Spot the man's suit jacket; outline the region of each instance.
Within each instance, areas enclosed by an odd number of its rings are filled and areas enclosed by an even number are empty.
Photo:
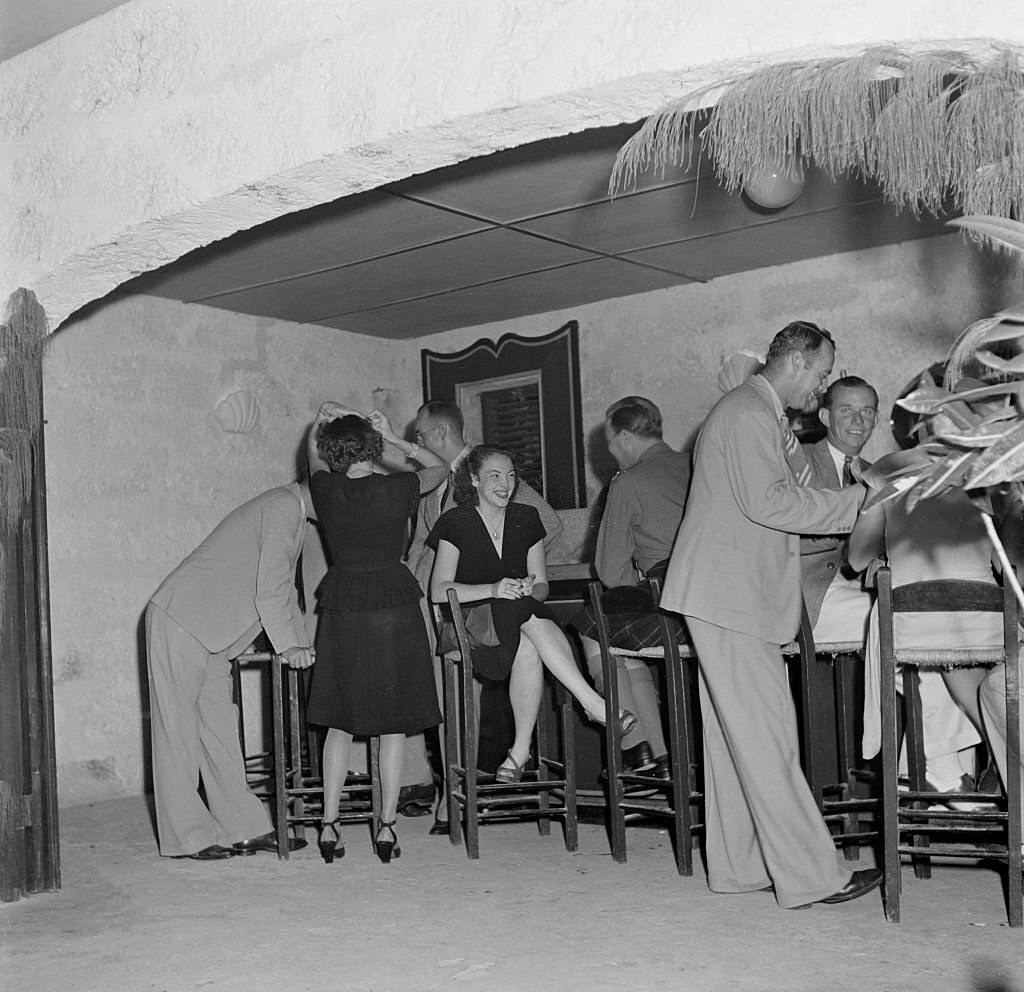
[[[407,558],[408,564],[424,592],[429,594],[429,582],[434,560],[434,551],[425,545],[426,540],[441,514],[455,506],[452,492],[448,491],[443,508],[439,504],[446,483],[442,482],[441,486],[425,495],[420,501],[415,532]],[[518,480],[512,501],[533,506],[537,509],[545,529],[544,549],[548,550],[561,533],[564,526],[556,511],[525,481]]]
[[[785,456],[780,403],[770,382],[758,374],[723,396],[708,415],[697,441],[690,495],[665,580],[662,605],[671,611],[699,618],[714,625],[780,644],[792,639],[799,625],[801,595],[798,534],[843,533],[852,529],[864,491],[859,486],[837,491],[820,491],[798,485]]]
[[[845,536],[841,535],[801,537],[801,582],[804,599],[812,627],[818,620],[825,594],[842,565],[846,542]],[[812,473],[810,485],[818,489],[839,490],[842,485],[826,438],[815,443],[802,446]],[[862,472],[870,464],[858,456],[854,458],[855,467]]]
[[[308,646],[311,642],[299,605],[295,583],[296,564],[306,530],[306,504],[299,486],[295,484],[266,491],[230,513],[198,547],[165,579],[151,600],[203,644],[211,654],[227,650],[230,656],[242,652],[263,628],[277,653],[294,646]]]

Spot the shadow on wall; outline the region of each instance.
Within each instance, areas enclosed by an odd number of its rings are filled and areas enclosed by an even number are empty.
[[[146,648],[145,611],[137,621],[136,634],[138,675],[140,688],[141,711],[140,732],[141,736],[140,747],[142,778],[142,789],[154,833],[156,837],[156,822],[153,795],[150,697]]]

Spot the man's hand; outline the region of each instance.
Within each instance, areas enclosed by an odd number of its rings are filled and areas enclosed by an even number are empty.
[[[281,652],[280,656],[288,666],[294,669],[305,669],[311,667],[315,661],[315,648],[311,647],[305,647],[293,646]]]
[[[373,428],[381,434],[383,440],[388,443],[394,443],[399,440],[395,434],[389,420],[385,414],[378,409],[375,409],[369,413],[368,418]]]

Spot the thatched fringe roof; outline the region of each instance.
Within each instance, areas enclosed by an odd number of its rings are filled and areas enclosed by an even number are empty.
[[[857,56],[775,64],[689,94],[651,117],[618,153],[610,184],[611,194],[632,187],[641,172],[691,165],[698,147],[709,153],[724,188],[735,193],[753,171],[780,166],[792,154],[836,177],[850,174],[877,181],[887,199],[913,211],[938,213],[945,207],[973,214],[1020,217],[1024,203],[1024,49],[994,43],[976,53],[952,50],[909,52],[893,47],[874,47]],[[716,101],[715,105],[695,112],[691,108]]]

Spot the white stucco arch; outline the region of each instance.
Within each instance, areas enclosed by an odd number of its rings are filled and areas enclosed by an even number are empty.
[[[0,204],[0,294],[24,286],[35,291],[55,328],[72,313],[137,273],[161,266],[204,244],[285,214],[492,151],[584,129],[638,119],[692,88],[770,60],[857,51],[870,44],[972,47],[982,37],[1024,39],[1015,2],[872,1],[829,7],[815,0],[794,0],[768,8],[751,0],[731,0],[699,10],[673,0],[640,0],[627,6],[613,0],[512,0],[508,2],[383,0],[373,5],[322,0],[134,0],[0,65],[0,140],[7,150]]]

